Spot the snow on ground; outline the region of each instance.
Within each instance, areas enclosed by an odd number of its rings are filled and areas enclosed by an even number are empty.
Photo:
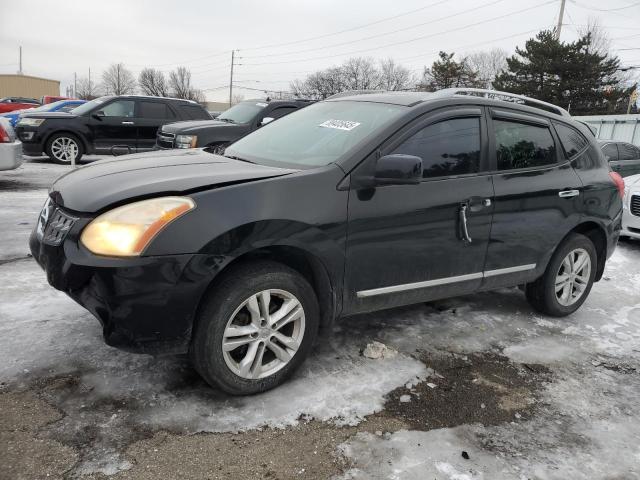
[[[468,425],[426,432],[400,431],[379,436],[361,432],[339,448],[354,464],[343,478],[379,478],[472,480],[483,479],[640,479],[640,413],[637,408],[640,391],[640,242],[623,242],[609,262],[604,279],[596,285],[581,311],[566,319],[547,318],[531,311],[519,289],[510,289],[361,316],[343,321],[333,336],[322,341],[316,351],[290,382],[269,393],[247,398],[231,398],[204,385],[183,356],[155,357],[122,353],[103,344],[98,321],[62,293],[48,287],[43,271],[27,256],[27,239],[46,194],[46,184],[69,168],[30,161],[18,170],[0,176],[0,280],[0,381],[14,389],[27,388],[40,381],[44,395],[67,415],[51,427],[54,435],[70,441],[90,427],[93,433],[78,471],[112,473],[129,466],[119,454],[140,429],[167,429],[183,433],[237,431],[267,426],[284,427],[310,417],[339,424],[357,424],[366,416],[383,408],[387,392],[427,374],[425,365],[410,356],[417,350],[460,353],[497,352],[514,361],[547,365],[554,379],[544,387],[538,411],[533,418],[495,426]],[[375,339],[399,351],[397,357],[373,360],[362,357],[359,350]],[[118,412],[100,407],[116,403]]]

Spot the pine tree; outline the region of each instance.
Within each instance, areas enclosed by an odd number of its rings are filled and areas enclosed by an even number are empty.
[[[439,54],[439,60],[434,61],[431,68],[425,68],[422,82],[417,86],[420,90],[433,91],[446,88],[459,87],[480,87],[484,83],[478,79],[478,73],[472,69],[464,58],[459,61],[453,59],[455,53],[448,53],[441,51]]]
[[[555,32],[546,30],[539,33],[535,38],[527,41],[524,49],[516,47],[516,54],[507,59],[507,70],[500,73],[493,84],[495,89],[525,95],[561,106],[569,110],[572,115],[580,115],[625,112],[627,102],[633,88],[626,88],[616,75],[620,65],[619,59],[606,53],[599,53],[592,46],[592,40],[590,32],[572,43],[562,43],[556,39]]]

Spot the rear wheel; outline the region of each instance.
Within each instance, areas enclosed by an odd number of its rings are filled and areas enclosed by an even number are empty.
[[[83,149],[81,141],[75,135],[68,133],[58,133],[60,134],[55,134],[49,139],[45,148],[47,156],[56,163],[67,164],[71,163],[73,161],[78,162],[81,158],[83,154]]]
[[[191,352],[192,359],[195,367],[207,382],[229,393],[243,395],[266,391],[280,384],[294,372],[310,352],[318,331],[319,311],[316,296],[311,286],[299,273],[283,265],[269,261],[237,267],[221,279],[203,301],[196,323]]]
[[[533,307],[543,313],[553,316],[559,317],[568,315],[576,311],[586,299],[593,285],[597,263],[597,255],[595,247],[588,237],[578,234],[571,234],[561,244],[552,257],[543,276],[531,284],[527,284],[525,290],[527,299]]]

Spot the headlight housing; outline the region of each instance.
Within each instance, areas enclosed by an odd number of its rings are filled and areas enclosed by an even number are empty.
[[[22,126],[39,126],[43,123],[44,123],[45,119],[33,118],[20,118],[17,124],[17,125]]]
[[[151,242],[158,233],[173,221],[196,207],[195,203],[191,198],[171,196],[135,202],[111,210],[97,217],[86,226],[81,235],[80,241],[88,250],[95,254],[113,256],[139,256]]]
[[[197,143],[197,136],[193,135],[177,135],[175,139],[175,144],[177,148],[181,148],[186,149],[191,148],[195,148]]]

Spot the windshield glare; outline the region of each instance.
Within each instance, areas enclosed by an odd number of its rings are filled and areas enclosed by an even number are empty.
[[[256,117],[258,113],[264,109],[269,104],[259,101],[253,101],[249,102],[243,102],[235,105],[227,110],[217,117],[218,120],[225,120],[243,124],[248,123]]]
[[[317,103],[283,117],[276,122],[267,125],[227,147],[225,154],[258,163],[276,166],[295,165],[303,167],[312,167],[326,165],[335,161],[353,149],[368,137],[377,134],[380,130],[400,116],[406,107],[395,105],[379,103],[351,101],[334,101]]]
[[[53,110],[56,107],[66,102],[66,100],[62,100],[60,101],[59,101],[37,107],[32,109],[28,109],[29,112],[45,112]]]
[[[77,115],[82,115],[92,110],[99,105],[103,103],[112,98],[113,97],[104,96],[106,97],[100,97],[79,106],[69,112]]]

